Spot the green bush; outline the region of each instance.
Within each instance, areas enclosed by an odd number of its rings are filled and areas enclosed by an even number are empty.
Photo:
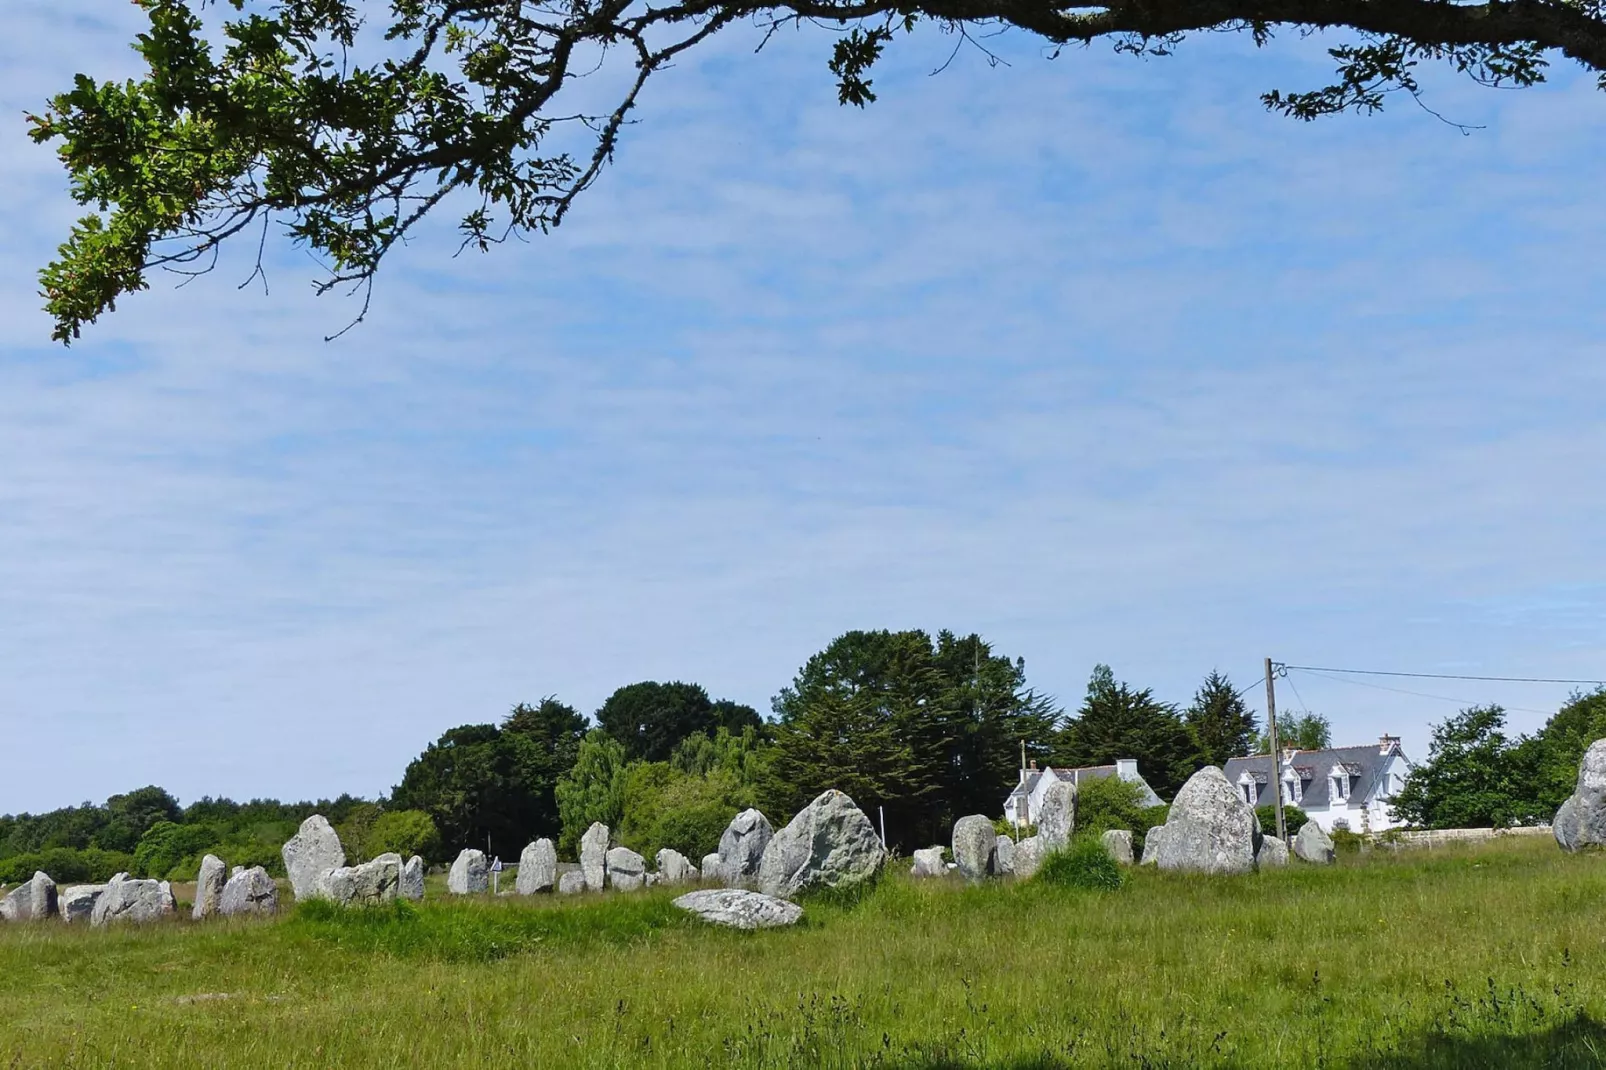
[[[199,855],[211,849],[220,839],[215,829],[208,825],[181,825],[166,821],[160,821],[150,827],[141,838],[134,852],[132,874],[137,877],[163,878],[181,864],[188,856]]]
[[[1033,880],[1054,887],[1102,891],[1118,890],[1125,881],[1127,875],[1095,835],[1088,834],[1074,837],[1067,847],[1046,856]]]
[[[1112,775],[1083,782],[1079,787],[1077,799],[1076,824],[1077,831],[1096,833],[1114,829],[1136,832],[1148,829],[1143,823],[1145,809],[1142,804],[1143,794],[1141,787]]]
[[[1350,854],[1358,853],[1363,845],[1364,837],[1346,827],[1336,827],[1329,833],[1336,852]]]
[[[132,872],[134,861],[129,854],[92,848],[77,849],[64,847],[55,848],[15,855],[0,861],[0,884],[17,884],[29,880],[36,871],[46,873],[59,884],[78,883],[102,883],[118,872]]]
[[[1290,804],[1283,807],[1285,829],[1288,835],[1293,836],[1310,820],[1307,814],[1296,806]],[[1276,834],[1275,806],[1268,804],[1257,808],[1256,812],[1263,833]]]

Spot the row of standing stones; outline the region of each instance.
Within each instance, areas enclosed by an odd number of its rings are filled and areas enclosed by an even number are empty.
[[[1217,767],[1205,767],[1191,777],[1176,796],[1165,824],[1148,830],[1140,863],[1174,871],[1224,874],[1248,872],[1260,867],[1287,865],[1290,849],[1275,837],[1263,836],[1256,814]],[[1075,828],[1078,790],[1073,783],[1056,781],[1047,788],[1038,813],[1037,833],[1016,843],[1007,835],[997,835],[992,820],[979,814],[962,817],[954,825],[951,848],[953,863],[945,862],[941,846],[914,851],[911,873],[916,877],[939,877],[955,871],[969,881],[1012,875],[1022,880],[1034,876],[1047,855],[1068,845]],[[1334,861],[1334,846],[1329,836],[1312,821],[1294,838],[1293,855],[1315,865]],[[1109,830],[1101,834],[1102,845],[1118,863],[1135,864],[1132,833],[1125,830]],[[1606,752],[1602,752],[1603,789],[1606,785]]]
[[[722,835],[718,851],[703,858],[701,868],[670,848],[657,853],[657,869],[649,872],[641,855],[624,847],[610,847],[610,828],[597,822],[582,837],[578,869],[563,871],[551,839],[537,839],[522,852],[514,892],[526,895],[555,891],[564,894],[611,889],[630,891],[657,884],[718,883],[721,887],[696,890],[676,899],[674,904],[715,924],[750,929],[793,924],[803,911],[792,899],[815,888],[843,889],[875,879],[886,862],[886,851],[869,820],[846,794],[833,790],[821,794],[777,833],[763,813],[752,808],[737,815]],[[322,899],[353,907],[424,898],[424,859],[389,853],[350,867],[337,834],[323,815],[312,815],[280,850],[295,900]],[[60,892],[47,874],[40,873],[0,899],[0,920],[33,920],[59,916],[70,922],[86,918],[95,926],[114,921],[153,921],[177,914],[169,882],[116,876],[105,885],[80,885]],[[268,915],[278,911],[277,886],[262,867],[227,869],[223,860],[207,854],[198,874],[192,917]],[[482,851],[463,850],[448,871],[448,893],[469,896],[490,890],[490,868]]]

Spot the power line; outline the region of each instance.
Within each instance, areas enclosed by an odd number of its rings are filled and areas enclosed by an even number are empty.
[[[1348,680],[1341,677],[1328,675],[1323,671],[1301,668],[1300,671],[1305,671],[1332,681],[1412,696],[1454,703],[1465,707],[1475,705],[1473,701],[1403,689],[1359,680]],[[1509,706],[1502,706],[1507,710],[1532,713],[1544,716],[1548,716],[1556,712],[1531,708]],[[1287,666],[1292,669],[1297,667]]]
[[[1606,686],[1606,680],[1496,676],[1401,672],[1306,666],[1284,664],[1276,667],[1286,670],[1295,670],[1324,673],[1382,676],[1406,678],[1445,679],[1492,682],[1532,683]]]

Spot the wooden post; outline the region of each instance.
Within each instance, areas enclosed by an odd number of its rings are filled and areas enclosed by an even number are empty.
[[[1283,807],[1281,796],[1282,788],[1280,749],[1277,735],[1273,665],[1272,661],[1269,657],[1265,659],[1265,670],[1267,705],[1268,735],[1272,761],[1272,784],[1275,813],[1276,834],[1278,839],[1286,845],[1286,830]]]

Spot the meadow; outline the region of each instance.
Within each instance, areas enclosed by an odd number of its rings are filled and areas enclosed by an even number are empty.
[[[476,899],[353,913],[318,903],[266,922],[175,923],[102,932],[53,924],[0,926],[0,1067],[472,1067],[1088,1067],[1277,1066],[1359,1068],[1597,1066],[1606,1063],[1606,856],[1565,856],[1547,838],[1511,838],[1484,845],[1346,856],[1334,868],[1293,867],[1240,878],[1205,879],[1138,870],[1119,891],[1075,891],[1028,883],[968,888],[957,882],[913,882],[895,871],[858,901],[810,901],[800,927],[752,934],[708,928],[680,914],[663,891],[582,899]]]

